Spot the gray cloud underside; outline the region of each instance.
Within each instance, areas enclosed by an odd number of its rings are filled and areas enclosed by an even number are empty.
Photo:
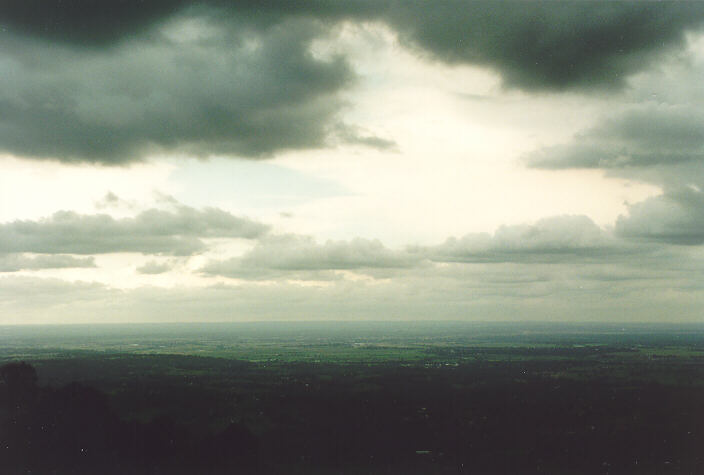
[[[456,0],[429,2],[419,0],[275,1],[267,2],[207,0],[165,0],[149,2],[148,7],[138,0],[126,1],[106,7],[87,0],[70,2],[13,0],[0,13],[0,19],[13,29],[30,35],[84,47],[105,46],[148,31],[150,26],[161,23],[178,13],[206,13],[223,20],[237,19],[262,30],[292,18],[316,19],[331,22],[345,20],[375,20],[385,22],[398,31],[402,39],[445,61],[486,64],[500,70],[508,84],[529,88],[564,88],[578,86],[620,85],[626,75],[643,68],[652,53],[683,44],[683,31],[698,27],[704,18],[704,7],[697,2],[638,2],[476,1]]]
[[[693,105],[650,104],[625,111],[607,119],[591,129],[577,135],[571,143],[545,148],[528,155],[526,159],[529,166],[547,169],[588,168],[623,169],[676,165],[682,163],[696,161],[704,161],[704,115],[699,108]]]
[[[95,267],[94,257],[77,258],[69,255],[55,254],[31,256],[23,254],[0,254],[0,272],[14,272],[24,270],[55,269],[62,268],[91,268]]]
[[[138,252],[148,254],[190,255],[206,249],[202,239],[220,237],[253,239],[261,236],[268,231],[268,227],[260,223],[213,208],[199,210],[178,204],[173,211],[154,209],[145,211],[132,218],[116,219],[106,214],[82,215],[68,211],[60,211],[47,218],[36,221],[17,221],[0,224],[0,252],[9,253],[19,252],[89,254],[124,252]]]
[[[330,34],[332,26],[342,21],[382,21],[398,32],[401,42],[433,58],[452,63],[481,64],[499,71],[506,85],[527,89],[620,88],[628,75],[647,67],[652,57],[683,45],[684,32],[701,24],[704,4],[680,2],[532,2],[308,1],[242,2],[166,0],[150,2],[127,1],[106,5],[88,1],[13,1],[6,2],[0,12],[5,47],[0,55],[0,150],[22,156],[117,165],[139,160],[152,151],[178,151],[203,156],[218,154],[253,158],[266,157],[286,149],[318,148],[341,142],[390,149],[396,144],[386,138],[359,134],[355,127],[341,123],[338,116],[344,104],[339,95],[355,78],[350,66],[343,57],[319,58],[310,53],[311,42]]]
[[[411,2],[397,1],[387,15],[389,22],[399,30],[402,39],[423,49],[439,59],[456,63],[471,63],[487,65],[500,72],[506,85],[531,90],[560,90],[574,88],[621,88],[627,76],[646,67],[655,54],[684,44],[683,32],[689,28],[699,27],[704,17],[704,7],[698,3],[653,2],[539,2],[485,1]]]
[[[543,219],[531,225],[502,226],[492,235],[484,233],[470,234],[458,239],[451,238],[441,245],[425,250],[431,259],[438,262],[540,262],[544,263],[601,259],[616,255],[628,255],[640,251],[615,238],[600,228],[586,216],[558,216]]]
[[[280,277],[310,280],[332,280],[338,278],[334,272],[344,270],[365,271],[369,269],[400,269],[413,267],[419,264],[422,257],[408,252],[389,250],[381,242],[358,238],[350,241],[329,241],[321,245],[308,236],[284,235],[282,236],[270,236],[258,242],[256,246],[242,256],[223,261],[211,261],[201,269],[201,273],[245,279],[268,279]]]
[[[95,254],[122,252],[138,252],[146,254],[189,255],[208,249],[202,239],[221,238],[256,240],[254,247],[240,256],[222,261],[212,260],[200,270],[203,274],[224,276],[252,280],[263,280],[283,277],[310,280],[334,280],[340,278],[336,271],[351,271],[386,279],[400,271],[429,266],[431,262],[475,262],[558,263],[568,261],[584,261],[651,252],[648,246],[633,246],[603,230],[585,216],[561,216],[543,219],[531,225],[502,226],[493,234],[470,234],[458,239],[451,238],[438,246],[397,250],[387,248],[380,241],[357,238],[347,241],[331,241],[319,243],[309,236],[293,235],[270,235],[268,226],[213,208],[199,210],[171,202],[172,210],[149,209],[131,218],[117,219],[105,214],[85,215],[63,211],[38,221],[17,221],[0,224],[0,253]],[[156,274],[169,271],[174,265],[173,261],[151,261],[136,270],[141,273]]]
[[[343,103],[335,94],[352,80],[352,73],[343,58],[315,59],[308,50],[310,42],[321,29],[314,24],[293,22],[275,26],[265,31],[253,30],[246,25],[234,25],[231,31],[217,25],[203,24],[190,25],[187,19],[177,19],[170,37],[166,33],[140,40],[133,40],[107,50],[80,50],[11,38],[9,47],[0,56],[0,150],[22,156],[58,159],[69,162],[127,163],[140,160],[149,152],[179,151],[199,156],[218,154],[263,158],[281,150],[324,146],[331,128],[345,129],[336,117]],[[202,31],[203,37],[187,38],[181,29]]]

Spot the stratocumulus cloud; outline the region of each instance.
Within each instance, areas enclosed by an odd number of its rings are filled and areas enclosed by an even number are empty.
[[[330,241],[320,244],[308,236],[285,235],[266,237],[258,242],[256,246],[241,256],[222,261],[211,261],[200,270],[206,274],[248,279],[266,279],[278,277],[288,277],[319,280],[335,279],[335,274],[330,271],[350,270],[360,272],[364,272],[371,269],[401,269],[413,267],[419,264],[420,256],[404,251],[395,251],[387,248],[377,240],[368,240],[359,238],[348,241]]]
[[[589,168],[619,169],[673,165],[693,161],[704,161],[704,116],[697,106],[690,105],[672,104],[655,105],[651,104],[624,111],[613,117],[608,117],[601,123],[592,128],[577,135],[571,143],[545,148],[528,155],[527,162],[531,167],[550,169]]]
[[[433,260],[440,262],[561,262],[567,259],[578,259],[601,258],[613,254],[631,252],[625,244],[615,239],[599,227],[586,216],[558,216],[543,219],[533,224],[527,225],[502,226],[492,235],[486,233],[470,234],[458,239],[450,238],[442,244],[428,250]]]
[[[16,221],[0,224],[0,252],[13,253],[17,252],[91,254],[123,252],[135,252],[150,254],[190,255],[206,249],[202,239],[218,237],[253,239],[261,236],[269,230],[267,226],[247,218],[238,217],[220,209],[210,208],[200,210],[178,204],[175,210],[148,209],[133,217],[116,219],[106,214],[84,215],[69,211],[61,211],[38,221]]]
[[[0,272],[14,272],[22,270],[56,269],[67,268],[92,268],[96,267],[93,257],[75,257],[70,255],[56,254],[29,256],[25,254],[0,254]]]

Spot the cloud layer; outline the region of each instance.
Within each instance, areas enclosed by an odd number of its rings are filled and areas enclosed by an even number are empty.
[[[567,263],[582,264],[624,261],[634,256],[645,257],[652,249],[644,245],[637,245],[616,237],[598,226],[586,216],[556,216],[528,225],[501,226],[493,235],[485,233],[469,234],[459,238],[450,238],[440,245],[428,247],[411,246],[401,250],[388,249],[381,242],[357,238],[349,241],[329,241],[322,244],[307,236],[293,235],[268,235],[258,241],[252,249],[240,256],[225,260],[212,260],[199,270],[206,275],[216,275],[246,280],[271,280],[282,279],[305,280],[328,280],[341,277],[331,271],[348,271],[376,278],[387,278],[391,276],[431,273],[438,270],[432,263],[474,264],[478,263],[495,264],[503,263],[552,265]]]
[[[654,246],[614,235],[583,216],[558,216],[527,225],[502,227],[493,234],[472,234],[434,246],[391,250],[377,241],[359,239],[319,243],[312,238],[298,235],[249,234],[255,241],[254,247],[235,258],[220,261],[212,260],[199,269],[179,264],[173,258],[150,260],[135,270],[144,277],[192,269],[203,282],[195,286],[117,288],[95,282],[74,282],[12,274],[0,278],[0,312],[4,323],[42,321],[70,318],[74,321],[94,321],[98,314],[103,321],[157,321],[297,319],[480,319],[601,320],[618,319],[659,320],[665,311],[675,320],[696,319],[695,306],[704,302],[704,256],[691,247]],[[92,264],[92,260],[61,255],[46,255],[19,261],[12,269],[50,267],[47,263],[73,265]],[[217,225],[202,217],[203,228],[193,236],[241,236],[231,225]],[[104,230],[128,229],[157,234],[153,228],[136,228],[136,218],[103,220],[110,225]],[[177,225],[179,213],[168,212],[170,226],[161,227],[164,236],[190,232]],[[120,246],[111,242],[110,252],[130,247],[134,250],[143,248],[129,240]],[[158,253],[174,254],[169,246],[161,246]],[[90,238],[99,244],[98,233],[94,230]],[[232,222],[232,217],[216,221]],[[126,233],[116,238],[126,240]],[[211,284],[216,275],[219,283]]]

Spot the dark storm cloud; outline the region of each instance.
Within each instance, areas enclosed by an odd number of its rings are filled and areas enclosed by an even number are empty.
[[[90,45],[106,45],[128,36],[142,32],[154,23],[162,20],[190,2],[183,0],[123,0],[106,2],[87,0],[5,0],[0,11],[0,23],[4,27],[19,32],[41,37],[48,40],[68,42],[83,46]]]
[[[233,26],[232,30],[200,20],[179,17],[150,38],[127,41],[111,49],[87,50],[10,38],[10,48],[0,55],[0,150],[21,156],[113,164],[139,160],[148,152],[181,151],[199,156],[218,154],[263,158],[281,150],[324,146],[333,125],[341,127],[336,117],[342,104],[335,94],[352,79],[352,73],[343,58],[317,59],[309,52],[309,44],[322,30],[312,22],[287,22],[262,31],[252,30],[246,24]]]
[[[648,66],[655,54],[684,44],[684,30],[698,28],[704,19],[704,4],[693,2],[571,2],[479,1],[410,2],[397,1],[387,15],[391,24],[399,30],[402,40],[428,51],[435,57],[448,62],[481,64],[489,66],[500,72],[506,85],[526,89],[559,90],[573,88],[605,88],[622,87],[627,76]]]
[[[0,224],[0,252],[11,253],[16,252],[90,254],[122,252],[137,252],[148,254],[190,255],[205,249],[203,238],[217,238],[221,237],[254,239],[261,236],[269,230],[266,225],[213,208],[199,210],[182,205],[171,211],[152,209],[143,212],[132,218],[117,219],[105,214],[83,215],[68,211],[60,211],[47,218],[36,221],[17,221]]]
[[[399,31],[402,41],[419,47],[443,61],[485,64],[496,68],[510,85],[539,89],[620,85],[625,76],[644,67],[651,54],[682,43],[684,30],[700,26],[704,13],[704,6],[696,2],[494,1],[449,0],[441,2],[414,0],[368,1],[362,0],[332,1],[276,0],[267,2],[208,0],[158,0],[147,2],[136,0],[103,3],[86,0],[9,0],[0,14],[0,20],[12,29],[48,39],[70,42],[79,45],[105,45],[142,32],[178,13],[208,13],[224,20],[236,18],[258,28],[265,28],[292,18],[313,18],[327,21],[344,20],[381,20]]]
[[[431,259],[437,262],[464,262],[468,263],[517,262],[555,263],[578,259],[602,259],[612,255],[628,253],[632,251],[602,230],[586,216],[559,216],[540,220],[532,225],[502,226],[492,235],[486,233],[470,234],[458,239],[450,238],[443,244],[426,250]]]
[[[259,241],[255,247],[242,256],[223,261],[211,261],[200,271],[207,274],[247,279],[275,278],[283,276],[311,280],[328,280],[336,278],[332,271],[340,270],[391,269],[410,268],[418,265],[422,256],[401,251],[396,251],[386,248],[380,241],[358,238],[348,241],[329,241],[321,245],[308,236],[284,235],[282,236],[270,236]]]
[[[150,28],[166,21],[176,14],[204,14],[226,21],[238,18],[257,28],[265,28],[291,17],[318,18],[326,20],[337,20],[347,18],[372,18],[379,15],[381,2],[359,0],[349,1],[305,0],[186,0],[123,0],[111,2],[98,2],[94,0],[5,0],[0,15],[0,22],[12,30],[48,40],[65,42],[80,47],[106,47],[132,36],[147,33]]]
[[[679,2],[544,2],[296,1],[246,2],[163,0],[146,2],[127,0],[118,2],[13,0],[3,3],[0,14],[4,47],[0,57],[0,150],[21,156],[69,161],[119,164],[139,160],[152,151],[180,151],[201,156],[217,154],[254,158],[265,157],[287,149],[318,148],[345,141],[384,149],[394,145],[390,139],[354,134],[355,126],[340,124],[339,114],[344,104],[338,93],[350,84],[355,75],[343,57],[320,58],[311,54],[311,42],[330,34],[332,26],[343,20],[384,22],[398,32],[401,42],[433,58],[450,63],[480,64],[499,71],[506,85],[525,89],[618,88],[629,74],[645,69],[656,54],[682,45],[685,30],[700,26],[704,4]]]
[[[585,168],[623,169],[639,167],[666,166],[692,161],[704,161],[704,114],[696,107],[689,105],[659,105],[640,107],[607,119],[591,129],[577,135],[571,143],[542,149],[528,156],[527,161],[531,167],[551,169]]]
[[[94,257],[78,258],[69,255],[57,254],[30,256],[22,254],[0,254],[0,272],[14,272],[22,270],[54,269],[61,268],[95,268]]]

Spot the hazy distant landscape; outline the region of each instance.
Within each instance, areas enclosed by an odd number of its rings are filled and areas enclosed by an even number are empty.
[[[449,322],[323,323],[19,326],[0,328],[0,364],[24,361],[36,369],[39,395],[21,413],[3,404],[3,446],[12,448],[12,455],[3,458],[6,469],[30,469],[35,473],[90,473],[98,468],[112,473],[690,473],[704,469],[700,448],[704,440],[704,325],[496,324]],[[102,446],[85,428],[101,419]],[[70,405],[80,398],[105,399],[104,404]],[[10,425],[13,418],[26,418],[27,430]],[[49,457],[40,455],[57,443],[63,449]],[[47,410],[73,414],[68,421]],[[7,384],[0,386],[0,394],[8,398]],[[73,399],[60,398],[69,387]],[[101,396],[80,393],[96,389]],[[84,422],[84,410],[95,411]],[[82,452],[88,443],[94,456]],[[217,457],[206,449],[218,446]]]
[[[0,357],[7,359],[36,358],[85,353],[137,355],[171,354],[231,358],[257,363],[317,362],[338,363],[375,363],[386,362],[455,363],[483,360],[502,361],[521,353],[525,358],[558,357],[580,359],[588,355],[596,359],[617,355],[650,361],[670,357],[696,358],[704,349],[704,324],[635,324],[506,322],[502,323],[462,322],[343,322],[324,322],[202,323],[180,324],[129,324],[0,326]]]

